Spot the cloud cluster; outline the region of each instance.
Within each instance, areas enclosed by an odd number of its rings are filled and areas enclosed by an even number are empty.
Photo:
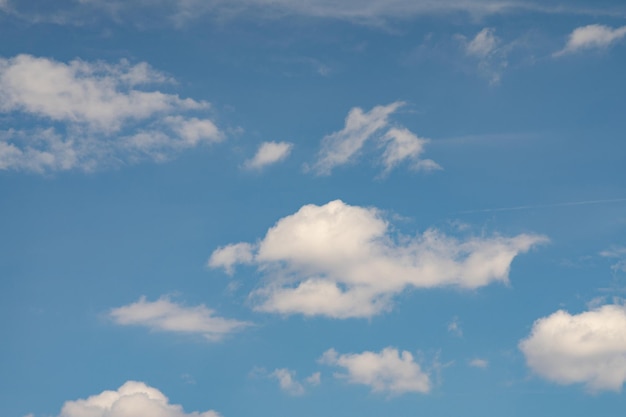
[[[170,404],[168,398],[157,389],[149,386],[142,382],[128,381],[115,391],[106,391],[90,397],[73,401],[67,401],[62,408],[59,417],[220,417],[219,413],[212,411],[186,413],[180,405]]]
[[[346,373],[337,373],[334,377],[346,379],[349,383],[367,385],[375,392],[397,395],[408,393],[428,393],[432,387],[429,375],[422,370],[419,364],[415,362],[411,353],[407,351],[399,352],[396,348],[388,347],[379,352],[366,351],[361,353],[339,354],[333,349],[326,351],[320,359],[321,363],[343,368]]]
[[[583,383],[590,391],[607,390],[619,391],[626,380],[626,308],[622,305],[605,305],[576,315],[560,310],[535,322],[529,336],[520,342],[519,346],[526,358],[528,366],[537,374],[551,381],[561,384]]]
[[[240,330],[250,323],[215,316],[214,311],[203,305],[188,307],[177,304],[165,297],[153,302],[147,301],[145,297],[141,297],[137,302],[110,310],[109,316],[116,323],[120,325],[131,325],[148,327],[153,330],[193,334],[198,334],[211,341],[215,341],[233,332]]]
[[[553,55],[559,56],[588,49],[603,49],[626,37],[626,25],[615,29],[604,25],[593,24],[582,27],[576,28],[569,36],[568,42],[564,48]]]
[[[277,380],[281,389],[291,395],[295,396],[299,396],[304,394],[306,390],[304,384],[296,379],[296,372],[286,368],[280,368],[274,370],[269,376]],[[320,384],[321,378],[321,372],[316,372],[305,379],[305,383],[310,386],[316,386]]]
[[[75,60],[65,63],[46,58],[22,55],[7,59],[0,57],[0,110],[11,122],[9,130],[0,131],[0,169],[7,169],[43,172],[75,169],[91,171],[103,166],[134,162],[141,159],[165,160],[183,150],[222,140],[223,134],[210,119],[192,115],[206,113],[209,107],[208,103],[154,90],[156,84],[173,84],[173,80],[144,63],[132,65],[124,59],[116,64]]]
[[[275,142],[265,142],[260,145],[254,157],[246,161],[244,165],[247,169],[258,170],[286,159],[289,155],[293,147],[293,144],[286,142]]]
[[[317,160],[313,166],[313,170],[320,175],[328,175],[338,166],[347,164],[355,160],[359,152],[368,141],[377,140],[380,147],[385,147],[380,163],[384,166],[384,173],[388,173],[392,168],[405,161],[412,161],[414,170],[429,170],[442,169],[439,165],[431,160],[420,160],[419,157],[423,152],[427,139],[420,138],[405,128],[390,126],[389,116],[406,103],[398,101],[385,106],[376,106],[367,113],[358,107],[351,109],[345,120],[344,128],[323,138]]]
[[[337,318],[370,317],[390,309],[393,296],[410,287],[425,288],[452,286],[473,289],[495,282],[507,282],[511,263],[516,256],[545,241],[546,237],[524,233],[517,236],[468,237],[462,240],[447,236],[433,228],[413,237],[391,235],[390,226],[378,209],[350,206],[337,199],[322,206],[306,205],[295,213],[279,220],[257,244],[239,243],[219,248],[213,252],[208,263],[213,268],[221,267],[231,272],[237,263],[255,264],[266,277],[265,285],[251,294],[257,310],[287,314],[322,315]]]

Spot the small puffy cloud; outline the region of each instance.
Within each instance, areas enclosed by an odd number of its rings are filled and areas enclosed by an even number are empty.
[[[124,60],[114,64],[76,60],[67,63],[29,55],[19,55],[12,58],[0,58],[0,112],[8,115],[10,129],[0,131],[0,169],[46,172],[76,169],[87,171],[121,163],[131,163],[144,159],[163,161],[186,149],[223,140],[223,134],[209,118],[191,116],[191,113],[206,112],[210,104],[155,90],[155,85],[173,84],[170,78],[150,67],[147,63],[131,64]]]
[[[108,315],[116,324],[125,325],[143,326],[158,331],[163,331],[201,335],[208,340],[215,341],[233,332],[240,330],[250,323],[215,316],[214,311],[203,305],[189,307],[177,304],[165,297],[153,302],[147,301],[145,297],[141,297],[137,302],[124,306],[111,309]]]
[[[253,245],[246,243],[240,243],[236,244],[232,244],[219,248],[213,252],[207,264],[210,268],[223,268],[229,275],[233,274],[235,265],[243,263],[245,264],[252,263],[254,257],[253,253],[254,249]]]
[[[478,288],[494,282],[507,282],[511,263],[516,256],[545,241],[546,237],[524,233],[514,237],[494,236],[469,237],[462,240],[447,236],[434,228],[412,237],[391,235],[389,224],[378,209],[347,205],[339,199],[320,206],[307,204],[295,213],[279,220],[256,245],[245,246],[245,261],[254,263],[266,278],[263,286],[251,294],[256,310],[286,314],[320,315],[337,318],[370,317],[391,309],[393,297],[408,288],[429,288],[447,286],[466,288]],[[250,244],[239,243],[216,249],[208,264],[231,271],[238,256],[235,247]]]
[[[346,379],[349,383],[366,385],[370,387],[373,392],[386,393],[393,395],[400,395],[406,393],[428,393],[431,388],[431,382],[428,374],[423,371],[419,364],[415,362],[411,353],[407,351],[399,352],[396,348],[388,347],[377,353],[368,351],[361,353],[339,354],[333,349],[326,351],[320,359],[320,363],[344,368],[346,373],[337,373],[334,377]]]
[[[398,101],[385,106],[376,106],[367,113],[357,107],[351,109],[345,120],[344,128],[323,138],[317,160],[313,166],[313,170],[319,175],[329,175],[335,167],[353,162],[366,142],[377,138],[384,149],[381,161],[385,168],[385,173],[389,171],[404,160],[412,160],[416,169],[430,170],[440,168],[433,160],[426,164],[421,164],[418,158],[423,152],[423,147],[429,140],[418,137],[407,129],[400,127],[390,127],[389,116],[406,103]],[[384,130],[388,130],[384,133],[380,133]]]
[[[529,336],[520,342],[519,346],[526,358],[526,362],[532,371],[543,378],[561,384],[583,383],[590,391],[609,390],[620,391],[626,379],[626,308],[622,305],[605,305],[585,312],[573,315],[562,310],[536,321]]]
[[[320,384],[321,382],[321,372],[316,372],[306,378],[306,382],[311,385],[316,386]]]
[[[286,159],[289,155],[293,147],[293,144],[285,142],[264,142],[259,147],[253,158],[245,162],[244,166],[249,169],[254,169],[258,170]]]
[[[88,398],[65,402],[58,417],[220,417],[219,413],[212,411],[186,413],[181,405],[170,404],[168,398],[160,391],[141,382],[133,381],[128,381],[115,391],[108,390]]]
[[[414,160],[413,169],[428,171],[442,169],[437,163],[431,160],[418,160],[419,156],[423,153],[425,144],[429,141],[428,139],[420,138],[407,129],[403,128],[391,128],[382,138],[382,142],[387,145],[382,157],[382,161],[385,168],[385,172],[388,172],[400,163],[406,160]]]
[[[305,391],[303,385],[295,379],[295,371],[284,368],[274,370],[270,375],[273,378],[277,379],[282,390],[292,395],[296,396],[303,395]]]
[[[474,358],[476,359],[472,359],[469,363],[469,366],[477,368],[486,368],[489,366],[489,362],[487,360],[478,358]]]
[[[605,48],[622,39],[626,36],[626,25],[615,29],[603,25],[593,24],[582,27],[576,28],[569,36],[568,42],[564,48],[554,54],[555,57],[588,49],[600,49]]]
[[[599,254],[603,257],[616,260],[616,261],[612,266],[611,264],[611,269],[615,272],[621,271],[622,272],[626,272],[626,247],[613,247],[613,248],[603,251]]]

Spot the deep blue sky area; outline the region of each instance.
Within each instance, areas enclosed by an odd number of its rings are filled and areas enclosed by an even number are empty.
[[[626,9],[622,1],[378,0],[281,0],[37,1],[0,0],[0,333],[0,415],[10,417],[238,417],[389,416],[393,417],[618,416],[626,406],[626,120]]]

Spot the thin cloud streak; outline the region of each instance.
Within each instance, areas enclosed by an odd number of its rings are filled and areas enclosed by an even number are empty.
[[[509,207],[499,208],[495,208],[472,210],[462,211],[458,214],[466,214],[481,213],[494,212],[513,211],[543,208],[565,207],[570,206],[592,205],[597,204],[604,204],[622,202],[626,202],[626,198],[618,198],[616,199],[590,200],[585,201],[569,202],[549,204],[537,205],[529,205]]]

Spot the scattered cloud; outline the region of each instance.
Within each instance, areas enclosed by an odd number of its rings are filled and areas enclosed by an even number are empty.
[[[116,324],[125,325],[143,326],[158,331],[163,331],[201,335],[208,340],[216,341],[233,332],[240,330],[250,323],[215,316],[214,311],[203,305],[189,307],[174,303],[168,297],[162,297],[158,300],[153,302],[147,301],[145,297],[141,297],[137,302],[110,310],[109,317],[113,319]]]
[[[293,147],[293,143],[283,142],[270,142],[262,142],[253,158],[245,162],[244,166],[249,169],[258,170],[286,159],[289,155]]]
[[[478,358],[474,358],[476,359],[472,359],[469,363],[469,366],[477,368],[481,368],[483,369],[488,367],[489,366],[489,362],[487,360]]]
[[[314,386],[316,386],[320,384],[321,382],[321,372],[316,372],[306,378],[306,382],[311,385]]]
[[[571,53],[577,52],[582,50],[595,49],[604,49],[626,37],[626,26],[619,27],[614,29],[608,26],[593,24],[577,28],[570,34],[566,46],[561,50],[552,54],[556,57]]]
[[[609,304],[576,315],[560,310],[535,322],[529,336],[520,342],[519,346],[526,358],[528,366],[541,377],[560,384],[584,384],[590,391],[609,390],[619,391],[626,380],[626,306]]]
[[[449,286],[472,289],[481,287],[494,282],[507,282],[511,263],[516,256],[547,240],[544,236],[529,234],[507,237],[501,236],[456,238],[450,237],[433,228],[413,237],[391,235],[390,226],[378,209],[347,205],[338,199],[321,206],[307,204],[295,213],[281,219],[269,230],[264,238],[254,245],[238,243],[219,248],[210,256],[209,265],[232,271],[238,256],[229,255],[238,251],[234,248],[246,245],[245,262],[255,264],[266,277],[264,285],[251,294],[256,310],[286,314],[320,315],[337,318],[370,317],[391,309],[393,296],[408,288],[427,288]]]
[[[301,383],[295,379],[295,371],[284,368],[274,370],[270,376],[278,380],[281,389],[286,392],[290,394],[296,396],[303,395],[305,391]]]
[[[460,34],[459,38],[462,44],[466,55],[477,60],[480,73],[486,76],[491,84],[499,84],[504,70],[508,65],[507,57],[509,46],[503,44],[501,39],[495,35],[495,29],[491,28],[484,28],[477,33],[473,39],[469,40]]]
[[[419,364],[415,362],[411,353],[407,351],[399,352],[396,348],[388,347],[378,353],[369,351],[361,353],[339,354],[333,349],[326,351],[320,359],[320,363],[344,368],[345,374],[336,373],[334,377],[346,379],[349,383],[367,385],[375,392],[393,395],[399,395],[407,393],[428,393],[431,388],[431,382],[428,374],[423,371]]]
[[[320,175],[329,175],[334,168],[353,162],[357,157],[366,142],[377,139],[381,147],[385,149],[380,162],[384,167],[384,173],[388,173],[393,168],[403,161],[408,160],[413,161],[413,169],[429,171],[442,168],[433,161],[417,159],[423,152],[424,145],[428,142],[428,139],[420,138],[405,128],[399,127],[390,127],[389,117],[406,103],[400,101],[384,106],[376,106],[367,113],[357,107],[351,109],[345,120],[344,128],[323,138],[317,160],[313,166],[313,171]],[[385,133],[380,132],[387,129]]]
[[[463,337],[463,333],[458,317],[454,317],[447,327],[448,332],[452,334],[457,337]]]
[[[212,268],[223,268],[231,276],[234,272],[234,266],[237,264],[248,264],[253,262],[254,258],[254,245],[247,243],[240,243],[236,244],[233,244],[218,248],[212,254],[206,265]]]
[[[160,391],[141,382],[133,381],[128,381],[115,391],[108,390],[96,395],[91,396],[86,399],[80,399],[73,401],[67,401],[63,406],[59,417],[156,417],[220,417],[219,413],[212,411],[186,413],[181,405],[170,404],[168,398]]]
[[[599,254],[603,257],[611,259],[615,259],[616,261],[612,266],[611,264],[611,269],[615,272],[626,272],[626,247],[613,247],[613,248],[603,251]]]
[[[177,95],[154,90],[155,85],[175,85],[172,79],[150,67],[147,63],[131,64],[125,60],[115,64],[74,60],[67,63],[29,55],[19,55],[10,59],[0,58],[0,114],[4,112],[11,121],[10,129],[0,131],[0,169],[45,172],[76,169],[90,171],[111,165],[136,162],[143,159],[163,161],[186,149],[221,141],[224,135],[209,118],[191,116],[198,113],[205,114],[210,107],[207,102],[181,98]]]

